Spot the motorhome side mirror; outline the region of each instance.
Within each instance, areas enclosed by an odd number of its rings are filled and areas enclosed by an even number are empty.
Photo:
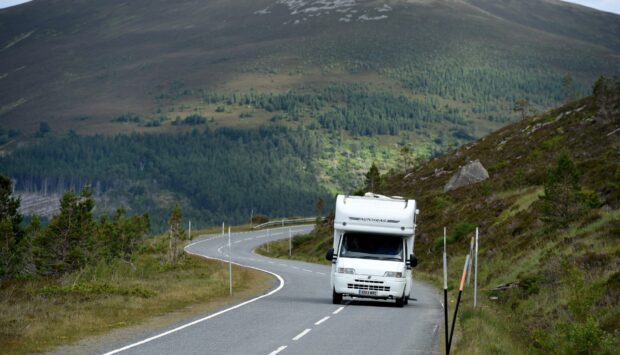
[[[334,250],[335,249],[331,248],[327,251],[325,258],[330,261],[332,261],[333,260]]]
[[[416,256],[413,254],[411,254],[410,257],[410,265],[412,268],[417,266],[418,265],[418,261]]]

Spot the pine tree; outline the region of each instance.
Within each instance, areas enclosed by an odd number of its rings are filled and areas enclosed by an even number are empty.
[[[583,212],[583,205],[580,200],[580,190],[579,175],[576,167],[574,163],[566,153],[562,153],[558,160],[556,167],[548,171],[547,179],[544,185],[544,195],[540,197],[544,201],[543,214],[544,212],[543,220],[556,227],[565,227]]]
[[[374,192],[379,189],[379,187],[381,179],[379,171],[377,167],[374,162],[373,163],[368,171],[365,176],[365,185],[366,191]]]
[[[563,77],[562,81],[562,85],[565,101],[565,102],[569,102],[573,100],[574,100],[574,81],[571,75],[569,74],[568,74]]]
[[[41,273],[50,275],[59,274],[76,270],[87,264],[92,256],[91,252],[94,247],[93,233],[95,224],[92,212],[94,205],[90,188],[86,185],[79,196],[71,191],[65,193],[61,199],[61,205],[60,214],[54,217],[45,231],[40,237],[35,240],[35,259],[37,263],[37,268]]]
[[[521,119],[523,120],[527,117],[528,113],[529,105],[529,101],[526,99],[520,99],[515,102],[514,109],[512,109],[516,112],[519,112],[521,115]]]
[[[20,263],[21,255],[19,246],[24,234],[20,225],[22,218],[18,211],[20,199],[11,197],[12,190],[10,179],[0,175],[0,279],[10,278],[14,276],[19,272],[18,267]]]

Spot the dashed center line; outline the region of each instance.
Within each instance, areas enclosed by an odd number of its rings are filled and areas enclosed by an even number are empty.
[[[287,346],[280,346],[280,347],[269,354],[270,355],[275,355],[287,348]]]
[[[332,313],[334,314],[337,314],[345,308],[346,307],[342,306],[340,307],[336,310]]]
[[[324,322],[328,320],[330,317],[331,316],[327,316],[323,318],[315,323],[315,325],[319,325]]]
[[[302,269],[303,271],[310,272],[312,273],[313,271],[306,269]]]
[[[312,330],[308,328],[309,329],[306,329],[300,333],[291,340],[296,341],[300,339]]]

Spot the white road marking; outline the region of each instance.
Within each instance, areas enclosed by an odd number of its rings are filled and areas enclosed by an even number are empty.
[[[300,333],[291,340],[296,341],[300,339],[312,330],[308,328],[309,329],[306,329]]]
[[[330,318],[330,316],[327,316],[323,318],[315,323],[315,325],[319,325],[324,322]]]
[[[238,304],[210,315],[175,328],[140,341],[108,352],[102,355],[110,355],[118,353],[138,346],[152,341],[192,326],[213,318],[261,299],[272,295],[281,290],[284,286],[284,279],[279,275],[273,272],[252,266],[244,265],[234,262],[232,264],[265,272],[274,276],[279,280],[279,286],[270,292],[266,294],[259,296]],[[184,249],[187,253],[207,259],[217,260],[226,262],[227,260],[206,256],[192,252],[186,249],[192,246],[203,242],[210,239],[207,239],[188,244]]]
[[[337,314],[345,308],[346,307],[342,306],[340,307],[336,310],[332,313],[334,314]]]
[[[237,240],[239,241],[235,241],[234,244],[236,244],[242,242],[241,240]]]
[[[288,265],[281,263],[278,264],[278,265],[286,267]]]
[[[299,270],[300,268],[296,266],[292,266],[292,268],[297,269]]]
[[[287,348],[287,346],[280,346],[280,347],[269,354],[270,355],[275,355]]]
[[[325,273],[319,272],[315,272],[318,274],[323,275],[327,275]]]
[[[313,271],[306,269],[302,269],[303,271],[310,272],[312,273]]]

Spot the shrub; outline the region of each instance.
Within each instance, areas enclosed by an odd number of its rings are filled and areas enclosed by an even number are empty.
[[[560,157],[555,168],[548,170],[547,179],[544,185],[544,195],[540,197],[544,202],[543,213],[544,215],[543,220],[550,223],[553,227],[565,227],[573,220],[580,216],[583,211],[580,195],[579,175],[574,163],[565,152]]]

